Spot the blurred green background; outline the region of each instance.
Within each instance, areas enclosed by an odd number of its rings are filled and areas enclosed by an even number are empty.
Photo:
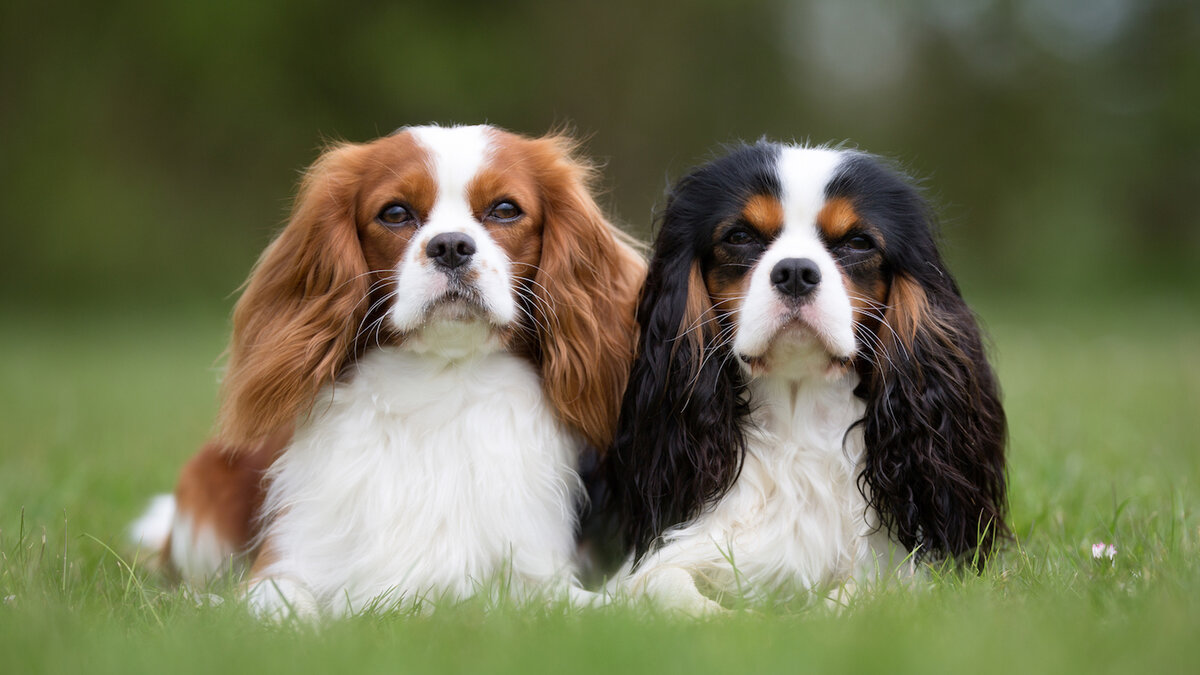
[[[807,2],[710,0],[686,4],[620,0],[599,3],[519,2],[366,3],[349,0],[162,2],[49,0],[4,2],[0,10],[0,218],[5,233],[0,302],[11,308],[52,312],[86,306],[144,308],[189,306],[227,312],[231,295],[284,217],[298,171],[314,158],[323,139],[367,140],[409,123],[486,121],[533,135],[565,123],[587,139],[587,151],[606,165],[603,201],[617,220],[644,237],[667,184],[723,142],[767,137],[848,143],[898,159],[926,182],[941,211],[950,260],[970,296],[1017,302],[1100,304],[1154,297],[1190,302],[1197,296],[1200,231],[1195,204],[1200,191],[1200,5],[1193,0],[952,0]]]
[[[0,588],[0,672],[212,670],[211,663],[294,665],[315,672],[353,663],[357,673],[458,665],[457,670],[513,672],[574,668],[602,672],[739,669],[922,672],[1072,672],[1186,671],[1197,662],[1200,584],[1200,194],[1200,3],[1195,0],[856,0],[810,2],[710,0],[665,4],[641,1],[388,4],[304,0],[155,2],[58,0],[0,0]],[[896,158],[922,178],[940,209],[947,255],[965,293],[990,330],[1010,423],[1011,525],[1018,538],[984,576],[940,582],[933,592],[865,597],[862,611],[825,619],[820,611],[680,627],[645,623],[630,612],[560,621],[480,621],[468,613],[427,625],[360,622],[315,638],[248,625],[235,605],[212,613],[152,573],[127,574],[113,552],[128,553],[122,530],[153,493],[169,489],[183,461],[212,429],[221,352],[237,287],[286,214],[295,181],[326,138],[366,140],[405,124],[487,121],[530,134],[569,124],[605,166],[602,201],[619,222],[644,237],[667,185],[726,141],[767,137],[852,144]],[[1114,561],[1091,559],[1097,541],[1116,545]]]

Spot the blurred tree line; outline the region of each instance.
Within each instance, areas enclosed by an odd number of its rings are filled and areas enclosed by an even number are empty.
[[[1199,287],[1200,227],[1194,204],[1200,188],[1200,5],[1193,0],[857,0],[822,2],[706,0],[686,4],[617,0],[602,3],[461,1],[423,4],[301,0],[170,2],[15,0],[0,6],[0,223],[4,231],[3,301],[22,304],[225,302],[283,218],[299,171],[314,158],[323,139],[367,140],[405,124],[486,121],[531,134],[566,124],[587,139],[587,151],[606,165],[603,201],[618,220],[645,237],[668,182],[727,142],[760,137],[846,143],[898,159],[925,182],[941,211],[950,255],[970,291],[1016,296],[1035,290],[1065,298],[1168,288],[1192,293]]]

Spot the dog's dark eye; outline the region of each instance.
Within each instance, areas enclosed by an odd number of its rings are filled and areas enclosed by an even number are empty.
[[[753,238],[749,233],[742,229],[733,229],[724,236],[724,241],[729,244],[735,246],[741,246],[746,245],[752,242]]]
[[[874,244],[870,237],[863,235],[857,235],[848,239],[844,242],[844,246],[849,249],[854,251],[863,252],[868,251],[874,248]]]
[[[485,218],[498,222],[505,223],[513,222],[524,214],[514,202],[505,200],[499,202],[492,206]]]
[[[407,225],[415,220],[411,211],[403,205],[394,203],[386,206],[380,211],[377,217],[378,221],[385,226],[392,227]]]

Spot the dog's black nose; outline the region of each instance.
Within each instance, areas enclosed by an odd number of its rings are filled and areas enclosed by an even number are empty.
[[[457,232],[436,234],[428,243],[426,247],[426,256],[436,264],[449,270],[457,268],[469,262],[476,249],[475,241],[468,234]]]
[[[778,262],[771,271],[770,280],[773,286],[785,297],[798,298],[808,295],[818,286],[821,280],[821,274],[818,266],[813,260],[805,258],[787,258]]]

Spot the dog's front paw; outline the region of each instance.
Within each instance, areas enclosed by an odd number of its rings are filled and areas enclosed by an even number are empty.
[[[641,591],[652,600],[656,607],[695,617],[711,617],[726,614],[730,611],[715,601],[700,592],[691,573],[685,568],[672,566],[655,569],[645,580]]]
[[[304,584],[286,577],[268,577],[250,581],[245,596],[245,600],[252,614],[260,619],[277,623],[293,620],[312,622],[319,618],[320,614],[318,603],[315,597]]]

